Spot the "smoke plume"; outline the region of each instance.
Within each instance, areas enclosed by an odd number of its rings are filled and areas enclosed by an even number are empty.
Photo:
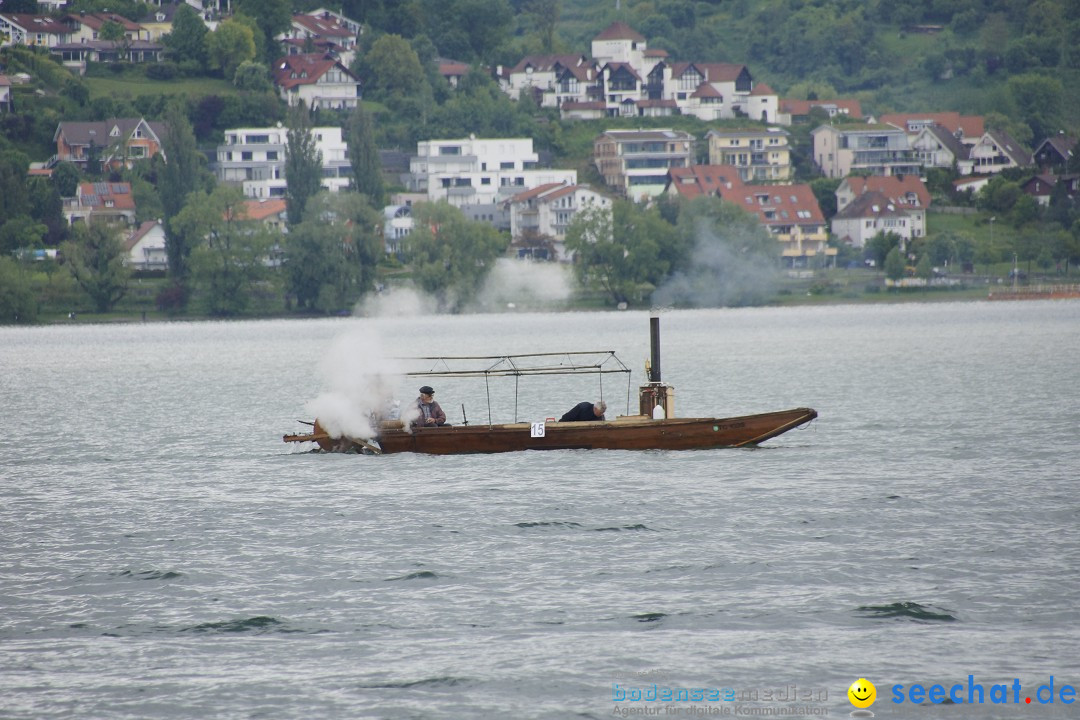
[[[375,436],[374,415],[384,415],[389,407],[399,378],[383,354],[380,340],[371,327],[365,327],[363,331],[357,330],[338,337],[320,362],[318,367],[323,383],[323,391],[305,405],[305,410],[313,415],[332,438],[346,437],[365,439]]]

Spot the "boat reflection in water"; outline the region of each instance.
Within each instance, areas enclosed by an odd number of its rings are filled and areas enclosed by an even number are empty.
[[[356,452],[378,454],[409,452],[447,455],[559,449],[680,450],[754,446],[817,418],[817,411],[806,407],[745,416],[721,418],[679,418],[674,416],[674,390],[660,380],[659,319],[653,316],[651,323],[651,360],[647,365],[649,382],[639,388],[639,414],[620,416],[610,421],[579,422],[491,423],[471,426],[411,427],[401,420],[382,420],[376,424],[377,432],[367,438],[333,437],[315,420],[309,433],[284,435],[284,442],[315,442],[323,451]],[[477,377],[623,373],[627,376],[629,396],[630,370],[611,352],[577,352],[479,357],[419,358],[438,361],[444,369],[407,373],[427,377]],[[450,370],[449,361],[488,362],[486,369]],[[565,360],[554,365],[549,361],[556,357]],[[599,356],[600,360],[581,360]]]

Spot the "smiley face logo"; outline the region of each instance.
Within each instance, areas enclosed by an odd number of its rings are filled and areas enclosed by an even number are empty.
[[[875,686],[864,678],[860,678],[848,688],[848,696],[851,703],[857,708],[868,708],[876,701],[876,690]]]

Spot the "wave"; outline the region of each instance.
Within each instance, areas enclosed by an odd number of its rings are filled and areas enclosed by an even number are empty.
[[[920,621],[930,621],[951,622],[959,620],[949,610],[932,606],[925,606],[915,602],[905,601],[907,602],[897,602],[885,605],[876,605],[860,606],[855,610],[864,616],[876,619],[902,618]]]
[[[228,621],[205,623],[181,629],[181,632],[230,633],[252,632],[259,634],[270,632],[290,633],[302,631],[289,629],[285,623],[272,617],[266,616],[255,616],[245,619]]]

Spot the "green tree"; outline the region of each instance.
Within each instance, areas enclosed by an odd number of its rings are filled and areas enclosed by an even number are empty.
[[[170,50],[172,59],[178,63],[187,62],[196,63],[200,68],[204,65],[206,37],[209,31],[196,10],[188,4],[181,4],[175,13],[172,26],[172,31],[163,37],[163,42]]]
[[[54,168],[51,179],[61,197],[73,197],[76,195],[80,174],[77,167],[73,164],[69,162],[60,162]]]
[[[11,258],[0,254],[0,324],[17,323],[32,323],[37,319],[38,305],[29,274],[22,265]]]
[[[10,218],[25,211],[28,201],[26,181],[29,167],[29,158],[21,152],[10,150],[0,152],[0,218]]]
[[[565,245],[574,258],[575,275],[582,288],[602,290],[615,303],[643,301],[649,292],[666,277],[674,258],[663,257],[665,247],[669,250],[679,245],[673,227],[661,218],[659,208],[645,209],[629,201],[619,200],[610,208],[590,207],[576,213],[567,231]]]
[[[421,290],[433,295],[442,310],[456,311],[465,306],[474,296],[493,267],[496,259],[502,255],[508,245],[508,239],[487,223],[467,220],[460,210],[444,202],[424,203],[414,206],[413,214],[415,225],[405,244],[405,259],[412,267],[414,280]]]
[[[113,20],[108,20],[102,24],[99,33],[100,40],[116,42],[123,40],[125,37],[125,31],[123,25]]]
[[[289,0],[237,0],[234,5],[234,9],[237,13],[251,17],[255,20],[265,39],[265,52],[264,61],[271,63],[275,60],[278,54],[275,37],[289,28],[291,23],[292,11]]]
[[[381,207],[384,203],[384,190],[380,160],[374,138],[374,130],[371,117],[359,103],[350,116],[348,127],[348,149],[353,178],[353,189],[365,195],[375,207]]]
[[[48,229],[46,225],[26,214],[20,214],[4,220],[0,227],[0,252],[6,255],[21,249],[33,249],[41,247]]]
[[[199,187],[203,171],[203,158],[198,149],[191,126],[180,104],[172,103],[167,110],[165,118],[166,129],[162,142],[162,150],[165,160],[159,174],[159,195],[163,206],[166,223],[166,249],[168,257],[170,275],[182,285],[186,282],[188,268],[187,263],[192,247],[199,242],[198,238],[185,236],[173,223],[173,219],[181,210],[188,195]]]
[[[388,99],[415,95],[421,88],[425,77],[417,54],[408,41],[398,35],[388,34],[378,38],[363,58],[358,68],[366,80],[365,89],[374,99]]]
[[[888,253],[885,258],[884,265],[884,272],[887,278],[894,281],[900,280],[905,275],[905,261],[898,247],[893,247]]]
[[[1007,82],[1009,92],[1024,121],[1030,128],[1034,138],[1043,138],[1054,135],[1062,126],[1062,108],[1064,89],[1059,78],[1033,74],[1011,76]]]
[[[560,14],[560,0],[530,0],[527,7],[528,14],[532,17],[532,24],[540,38],[541,46],[544,53],[550,54],[555,52],[555,34]]]
[[[212,69],[220,70],[224,78],[234,78],[237,69],[242,63],[254,60],[256,53],[254,34],[250,27],[234,19],[230,19],[221,23],[216,30],[206,36],[205,42],[208,64]]]
[[[954,234],[949,232],[944,232],[930,236],[927,240],[924,253],[929,259],[933,266],[943,266],[955,259],[957,252],[956,239]]]
[[[899,248],[900,237],[893,233],[879,232],[868,240],[865,247],[867,257],[873,260],[876,267],[883,268],[886,259],[889,252],[894,248]]]
[[[267,66],[255,62],[247,61],[240,64],[237,68],[233,78],[233,83],[238,89],[255,92],[264,92],[272,89]]]
[[[374,287],[376,264],[382,256],[384,246],[379,224],[380,214],[359,194],[350,192],[332,193],[323,190],[310,200],[305,211],[306,220],[293,228],[287,236],[285,265],[290,291],[296,299],[298,308],[328,313],[348,308]]]
[[[124,264],[126,257],[123,241],[124,230],[121,226],[103,223],[80,223],[72,229],[72,239],[65,243],[62,250],[68,268],[76,282],[89,297],[98,313],[108,313],[126,294],[129,286],[130,273]]]
[[[288,120],[285,172],[287,186],[286,193],[288,220],[290,227],[303,222],[305,209],[309,199],[319,192],[321,187],[322,165],[322,156],[317,147],[310,114],[302,100],[289,110]]]
[[[929,255],[925,253],[923,253],[916,265],[915,272],[916,276],[922,279],[929,281],[933,275],[933,270]]]
[[[173,221],[185,237],[202,239],[191,251],[190,265],[193,284],[200,293],[210,314],[221,316],[238,315],[249,307],[254,287],[269,274],[266,263],[274,240],[262,224],[246,218],[245,200],[241,190],[220,184],[209,195],[198,190],[190,195],[184,208]]]

